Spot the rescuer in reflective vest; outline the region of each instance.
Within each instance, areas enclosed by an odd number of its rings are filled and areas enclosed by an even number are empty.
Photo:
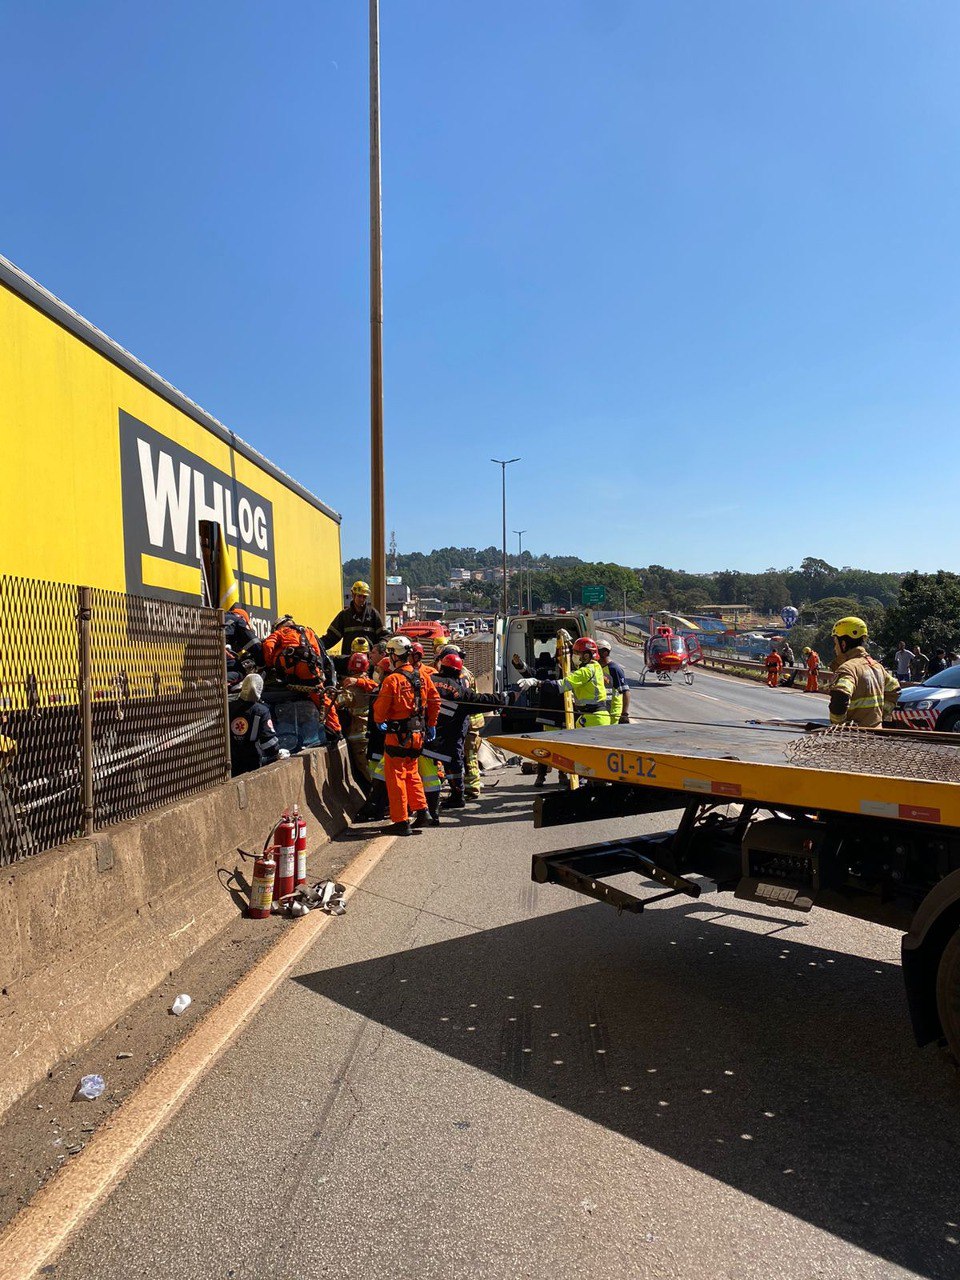
[[[351,654],[348,661],[347,672],[338,689],[337,698],[337,707],[344,730],[354,778],[361,790],[368,794],[372,781],[367,752],[367,725],[370,706],[379,686],[369,675],[369,657],[363,651]]]
[[[818,670],[820,663],[820,658],[818,652],[806,646],[803,650],[803,656],[807,670],[806,692],[819,692],[818,674]]]
[[[384,745],[385,776],[392,825],[385,830],[394,835],[409,835],[408,814],[413,815],[413,828],[423,827],[428,819],[428,808],[417,764],[424,742],[435,739],[440,698],[427,671],[416,670],[410,659],[411,641],[406,636],[394,636],[386,643],[392,671],[385,678],[373,707],[374,718],[385,734]]]
[[[596,642],[588,637],[580,637],[574,642],[572,661],[574,669],[562,681],[542,682],[535,677],[521,679],[518,684],[521,691],[528,692],[541,683],[556,683],[561,693],[569,691],[573,694],[575,724],[577,728],[609,725],[611,721],[610,714],[610,704]]]
[[[900,690],[899,682],[866,652],[867,626],[861,618],[845,617],[836,623],[832,632],[836,656],[830,665],[835,674],[829,702],[831,724],[851,724],[867,728],[881,728],[885,713],[889,716],[895,706]]]
[[[442,763],[452,796],[444,805],[449,808],[462,808],[465,804],[465,744],[472,714],[480,705],[501,710],[508,701],[498,695],[478,693],[463,675],[463,659],[458,653],[450,652],[439,658],[437,672],[432,681],[441,699],[436,738],[424,747],[424,755]]]
[[[611,642],[604,637],[597,641],[600,663],[603,670],[605,683],[610,703],[610,724],[629,724],[629,687],[624,669],[621,665],[611,659]]]

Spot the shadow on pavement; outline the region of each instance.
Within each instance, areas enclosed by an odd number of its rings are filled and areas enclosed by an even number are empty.
[[[779,938],[784,922],[743,911],[725,911],[703,898],[694,904],[652,911],[639,921],[591,904],[296,979],[322,996],[482,1071],[486,1071],[921,1275],[941,1280],[960,1273],[960,1187],[960,1090],[934,1050],[920,1053],[911,1040],[899,967]],[[643,1186],[623,1186],[624,1207],[645,1197]]]

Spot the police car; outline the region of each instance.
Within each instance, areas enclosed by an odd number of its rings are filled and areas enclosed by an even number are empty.
[[[960,732],[960,666],[953,666],[927,678],[922,684],[902,689],[891,718],[895,725],[914,729],[953,732]]]

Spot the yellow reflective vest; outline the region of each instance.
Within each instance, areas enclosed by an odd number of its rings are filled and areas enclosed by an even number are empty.
[[[610,704],[602,667],[598,661],[591,661],[570,672],[563,682],[562,689],[573,694],[578,725],[592,726],[610,724],[609,708]]]

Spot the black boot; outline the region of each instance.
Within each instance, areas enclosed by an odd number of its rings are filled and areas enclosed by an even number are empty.
[[[538,765],[537,767],[534,787],[542,787],[545,783],[547,775],[547,768],[542,765]]]
[[[383,829],[382,834],[405,837],[411,835],[411,827],[407,821],[392,823]]]
[[[432,825],[440,825],[440,791],[432,791],[426,795],[428,810],[429,820]]]
[[[448,809],[463,808],[466,803],[462,788],[457,788],[451,787],[451,797],[445,801],[444,807]]]
[[[374,779],[371,784],[370,793],[355,818],[356,822],[381,821],[386,817],[388,805],[386,785],[381,779]]]

